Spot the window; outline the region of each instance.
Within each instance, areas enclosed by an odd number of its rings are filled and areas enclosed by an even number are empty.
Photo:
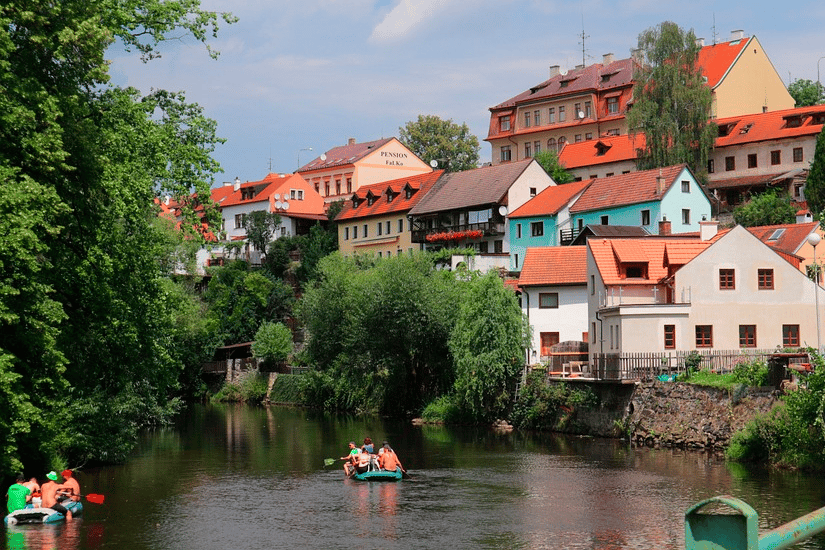
[[[795,147],[797,148],[793,148],[793,162],[803,162],[803,148],[801,147]]]
[[[518,254],[515,254],[514,257],[514,266],[517,270],[518,269],[519,263],[519,258]]]
[[[618,105],[619,107],[618,97],[612,97],[607,99],[607,110],[609,114],[615,114],[619,112]]]
[[[404,222],[403,218],[402,218],[398,220],[398,226],[397,224],[398,229],[397,231],[399,234],[404,232]]]
[[[642,226],[646,226],[650,225],[650,210],[646,209],[641,211],[641,224]]]
[[[537,111],[534,111],[534,126],[540,126],[541,124],[541,115],[539,110],[535,110]]]
[[[735,166],[735,157],[733,156],[727,156],[729,157],[725,157],[725,167],[726,171],[733,171],[736,169]]]
[[[328,196],[330,195],[330,184],[329,182],[325,182],[325,195]]]
[[[590,333],[591,337],[590,339],[590,343],[596,343],[596,327],[595,322],[591,322],[591,329]]]
[[[547,147],[549,151],[555,151],[557,150],[557,146],[555,138],[549,138],[547,143]]]
[[[675,349],[675,325],[664,325],[664,349]]]
[[[735,269],[719,269],[719,290],[735,290]]]
[[[591,102],[587,100],[584,104],[585,107],[584,112],[585,117],[587,118],[591,117],[592,113]]]
[[[739,347],[756,347],[756,325],[739,325]]]
[[[335,183],[336,194],[340,195],[341,193],[341,182],[340,180],[336,180]]]
[[[555,108],[552,107],[548,109],[548,121],[550,124],[555,123]]]
[[[611,136],[618,136],[619,134],[619,130],[618,128],[614,128],[612,129],[608,129],[606,133],[606,135]]]
[[[609,219],[607,215],[603,215],[602,217],[601,215],[600,221],[601,225],[609,225]]]
[[[531,236],[533,237],[544,236],[544,222],[530,222],[531,232]]]
[[[365,224],[363,226],[363,238],[367,238],[368,236],[368,226],[369,225]]]
[[[747,156],[748,168],[757,168],[757,155],[755,154],[748,154]]]
[[[539,293],[539,309],[557,308],[559,307],[558,298],[558,293],[553,292],[551,293]]]
[[[559,343],[560,337],[558,332],[541,332],[540,334],[541,356],[545,357],[549,356],[551,352],[550,347]]]
[[[799,325],[783,325],[782,329],[783,335],[783,346],[790,346],[794,347],[800,345],[799,330]]]
[[[534,154],[538,154],[541,150],[541,143],[540,141],[536,141],[535,143],[534,141]]]
[[[708,162],[708,173],[714,173],[715,169],[715,166],[714,159],[709,159]]]
[[[609,172],[605,174],[605,177],[611,177],[615,174],[613,172]]]
[[[781,151],[779,150],[775,150],[770,152],[771,165],[779,165],[781,162]]]
[[[357,239],[358,237],[358,226],[353,226],[352,237],[353,239]]]
[[[695,346],[697,347],[708,348],[713,346],[712,325],[695,325]]]
[[[562,136],[558,138],[557,145],[558,143],[557,148],[559,152],[561,151],[566,143],[566,137]]]
[[[500,161],[502,162],[506,162],[511,160],[511,149],[509,145],[507,146],[502,146],[500,150]]]
[[[588,132],[586,133],[585,134],[585,140],[592,140],[592,132]]]
[[[235,217],[235,228],[242,228],[245,218],[246,214],[236,214]]]
[[[595,295],[595,277],[596,276],[592,275],[590,277],[590,288],[591,292],[590,293],[591,295]]]
[[[347,178],[346,188],[348,194],[352,192],[352,180],[351,178]]]
[[[558,110],[559,112],[559,116],[558,118],[559,122],[564,122],[566,117],[565,116],[565,106],[559,106]]]
[[[688,180],[684,180],[682,181],[681,182],[681,191],[684,193],[690,193],[690,181]]]
[[[584,118],[583,117],[579,115],[583,115],[583,112],[581,108],[581,103],[575,103],[574,106],[574,119]]]
[[[531,123],[531,113],[529,112],[525,112],[524,115],[524,126],[526,127],[530,127]]]
[[[345,227],[344,230],[344,240],[349,240],[349,227]]]
[[[525,158],[529,158],[532,156],[531,151],[531,143],[526,141],[524,149],[525,153]]]
[[[521,223],[517,223],[516,226],[516,238],[521,238],[522,236],[522,225]]]
[[[535,197],[537,193],[537,188],[535,187],[530,187],[529,190],[530,197]]]
[[[682,222],[684,225],[688,225],[691,223],[690,220],[690,209],[682,209]]]
[[[499,254],[503,253],[503,240],[495,240],[493,244],[494,244],[494,253]]]
[[[500,126],[500,131],[509,131],[510,129],[510,116],[503,116],[499,118]]]
[[[380,236],[383,234],[383,222],[377,222],[376,227],[377,231],[377,235]]]
[[[758,290],[774,290],[774,271],[771,267],[770,269],[758,269]]]
[[[582,134],[575,134],[574,139],[575,142],[578,143],[582,141]]]

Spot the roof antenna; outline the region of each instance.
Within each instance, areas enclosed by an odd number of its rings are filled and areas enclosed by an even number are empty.
[[[715,45],[717,44],[717,36],[715,20],[715,13],[714,11],[713,18],[712,35],[712,44]]]
[[[585,34],[584,23],[583,12],[582,14],[582,32],[580,36],[581,40],[582,52],[582,65],[586,67],[586,59],[585,40],[591,36]]]

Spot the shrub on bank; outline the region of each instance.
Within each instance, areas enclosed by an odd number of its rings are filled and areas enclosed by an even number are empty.
[[[598,397],[589,388],[583,389],[575,389],[564,383],[554,384],[547,384],[544,378],[544,372],[536,371],[529,375],[510,416],[510,420],[513,425],[520,428],[544,430],[556,430],[565,428],[573,413],[578,408],[591,408],[599,405]]]
[[[225,383],[217,393],[211,398],[215,402],[232,402],[255,403],[262,403],[266,395],[268,384],[268,380],[267,376],[257,373],[251,373],[238,382]]]

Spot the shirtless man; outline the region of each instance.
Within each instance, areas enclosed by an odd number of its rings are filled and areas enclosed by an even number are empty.
[[[62,505],[57,502],[57,492],[60,486],[56,483],[58,476],[56,472],[52,471],[47,474],[48,481],[41,486],[42,502],[42,508],[50,508],[65,515],[67,522],[72,520],[72,513]]]
[[[383,469],[389,471],[394,471],[399,467],[403,473],[405,471],[397,456],[386,442],[383,447],[384,451],[379,458],[380,464]]]
[[[65,479],[64,483],[58,486],[58,493],[64,495],[65,499],[70,499],[74,501],[80,501],[80,489],[79,484],[73,476],[73,472],[69,469],[66,469],[61,472],[61,476]]]

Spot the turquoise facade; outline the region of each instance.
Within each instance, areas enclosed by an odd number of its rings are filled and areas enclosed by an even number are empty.
[[[510,247],[510,271],[520,272],[522,267],[527,248],[534,247],[559,246],[559,232],[557,226],[557,215],[540,216],[509,219]],[[541,224],[541,235],[533,236],[534,224]]]

